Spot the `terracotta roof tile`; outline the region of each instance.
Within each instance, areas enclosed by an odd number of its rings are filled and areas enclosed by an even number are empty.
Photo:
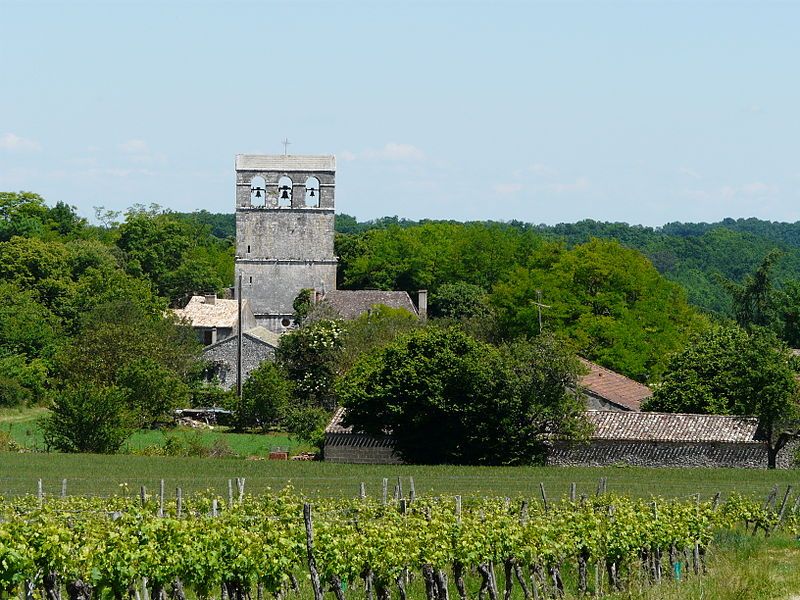
[[[726,442],[745,443],[762,442],[757,419],[752,417],[666,413],[604,411],[587,411],[587,418],[594,427],[593,439],[608,440],[685,442]]]
[[[641,402],[650,397],[652,393],[650,388],[629,378],[580,357],[581,363],[589,369],[589,373],[580,378],[580,385],[592,394],[610,402],[633,411],[641,411]]]
[[[345,413],[345,407],[338,407],[325,430],[325,433],[352,433],[352,427],[346,427],[341,424]]]

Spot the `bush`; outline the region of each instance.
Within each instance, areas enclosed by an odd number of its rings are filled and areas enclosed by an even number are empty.
[[[68,388],[58,393],[51,409],[51,413],[41,421],[46,447],[66,452],[113,453],[119,449],[132,432],[132,419],[126,404],[126,393],[115,387],[99,387],[83,385],[72,388]]]
[[[278,423],[283,416],[292,398],[292,385],[285,376],[282,370],[270,361],[265,361],[256,369],[252,371],[242,387],[242,398],[236,411],[237,428],[256,427],[266,430]]]

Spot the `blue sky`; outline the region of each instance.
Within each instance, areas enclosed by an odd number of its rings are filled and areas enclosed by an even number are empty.
[[[233,161],[236,153],[281,153],[284,135],[292,142],[289,153],[337,155],[337,210],[364,219],[387,215],[423,218],[519,220],[537,223],[571,222],[585,218],[657,225],[672,221],[711,221],[730,216],[800,221],[800,37],[800,3],[527,2],[53,2],[0,0],[0,191],[30,190],[77,206],[85,217],[96,206],[122,210],[134,203],[155,203],[178,211],[233,212]]]

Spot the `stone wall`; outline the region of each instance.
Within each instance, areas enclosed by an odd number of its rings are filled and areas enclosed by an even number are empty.
[[[291,319],[293,312],[292,303],[302,288],[318,289],[324,287],[329,290],[336,287],[336,261],[327,263],[278,261],[236,260],[236,277],[242,274],[242,296],[249,299],[258,324],[264,326],[273,331],[284,331],[269,324],[274,322],[278,323],[284,318]],[[264,319],[271,315],[274,319]]]
[[[652,442],[593,440],[582,444],[573,444],[566,442],[556,442],[548,454],[547,465],[562,466],[606,466],[620,464],[648,467],[712,467],[767,468],[767,449],[763,443],[724,443]],[[791,465],[793,449],[788,447],[778,454],[777,468],[787,468]]]
[[[235,388],[237,375],[237,337],[233,336],[216,344],[206,347],[203,352],[203,358],[216,365],[216,372],[222,387],[227,390]],[[274,348],[261,341],[256,340],[247,335],[242,335],[242,366],[243,382],[247,379],[251,371],[257,368],[264,360],[273,359],[274,355]]]
[[[394,454],[391,439],[387,437],[377,438],[361,434],[341,433],[325,433],[324,460],[328,462],[359,464],[398,464],[402,462],[398,456]]]

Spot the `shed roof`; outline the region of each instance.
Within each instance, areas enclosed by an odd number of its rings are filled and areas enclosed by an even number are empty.
[[[403,291],[359,290],[331,290],[326,293],[322,299],[323,303],[328,305],[346,319],[354,319],[366,312],[376,305],[385,305],[392,308],[404,308],[414,315],[418,314],[416,308],[407,292]]]
[[[600,411],[589,410],[586,414],[589,421],[594,427],[592,439],[611,441],[684,442],[763,443],[763,438],[758,428],[758,420],[753,417],[667,413]],[[342,425],[345,412],[343,407],[338,406],[324,433],[352,434],[352,427]]]
[[[281,334],[272,331],[262,326],[257,326],[244,332],[245,335],[255,338],[277,348],[280,340]]]
[[[591,438],[598,440],[615,440],[665,442],[702,442],[761,443],[763,439],[758,428],[758,420],[752,417],[671,413],[601,411],[589,410],[587,414],[588,421],[595,427]]]
[[[236,158],[235,169],[239,171],[335,171],[335,156],[331,155],[254,155],[238,154]]]
[[[352,433],[352,426],[348,426],[346,427],[341,424],[346,411],[345,407],[337,407],[330,421],[325,430],[325,433]]]
[[[177,309],[173,311],[178,317],[188,319],[193,327],[202,327],[235,328],[237,323],[238,305],[237,300],[215,298],[213,303],[208,302],[205,296],[193,296],[183,309]],[[244,299],[243,305],[248,306],[248,300]]]
[[[580,378],[580,385],[594,395],[612,403],[632,411],[641,411],[641,402],[648,398],[652,395],[652,391],[649,387],[585,359],[580,358],[581,363],[589,369],[589,373]]]

